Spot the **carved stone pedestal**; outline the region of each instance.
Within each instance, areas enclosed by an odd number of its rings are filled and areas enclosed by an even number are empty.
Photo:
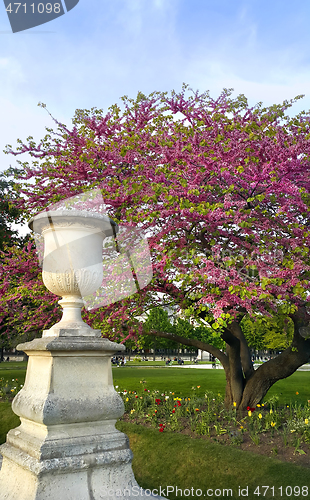
[[[3,459],[0,475],[0,500],[97,500],[108,499],[151,496],[144,494],[136,482],[131,467],[132,454],[129,447],[127,436],[115,429],[115,422],[123,413],[124,409],[122,400],[113,387],[110,356],[124,347],[104,339],[74,335],[72,331],[63,331],[56,337],[46,336],[21,345],[17,348],[26,352],[29,356],[25,385],[13,401],[13,411],[21,418],[21,425],[8,433],[6,443],[0,449]]]

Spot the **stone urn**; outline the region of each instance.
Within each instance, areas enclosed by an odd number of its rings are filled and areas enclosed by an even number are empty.
[[[59,302],[63,309],[63,315],[61,321],[57,323],[49,330],[44,332],[43,336],[55,335],[60,336],[75,336],[78,328],[78,335],[96,336],[96,332],[89,327],[81,318],[81,308],[85,305],[82,297],[89,296],[100,287],[103,275],[102,256],[103,241],[106,237],[115,235],[118,231],[118,225],[106,216],[86,211],[68,210],[59,210],[40,213],[29,221],[29,227],[44,238],[44,248],[42,278],[45,285],[52,293],[64,297]]]
[[[63,309],[63,316],[59,323],[44,331],[42,337],[17,346],[29,355],[25,384],[13,401],[12,409],[21,419],[20,426],[8,432],[6,443],[0,447],[3,460],[0,476],[0,500],[96,500],[154,496],[141,489],[135,479],[131,468],[132,454],[127,436],[115,428],[115,423],[124,413],[123,401],[114,388],[111,367],[111,354],[125,350],[123,346],[102,338],[100,330],[94,330],[83,322],[81,315],[83,296],[94,293],[100,285],[102,278],[102,250],[103,238],[117,233],[117,225],[107,217],[96,213],[70,210],[39,213],[29,222],[30,227],[44,238],[43,281],[49,290],[62,297],[60,303]]]

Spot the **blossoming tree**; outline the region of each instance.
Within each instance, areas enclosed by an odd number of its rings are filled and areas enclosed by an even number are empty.
[[[54,202],[93,188],[100,187],[109,216],[119,223],[139,227],[148,237],[153,269],[153,278],[150,284],[135,295],[89,314],[88,318],[100,325],[104,332],[123,338],[137,334],[151,334],[174,339],[178,342],[205,350],[218,358],[224,367],[227,381],[226,402],[242,408],[255,406],[277,380],[287,377],[308,360],[310,355],[310,334],[307,304],[309,290],[310,196],[310,116],[304,112],[291,119],[285,112],[299,98],[266,108],[259,104],[251,109],[244,95],[233,99],[227,89],[215,100],[206,93],[191,92],[185,85],[180,93],[154,93],[147,97],[140,93],[135,100],[124,97],[122,106],[114,105],[107,112],[97,109],[76,111],[72,130],[57,122],[57,130],[49,130],[45,138],[37,145],[31,137],[15,150],[8,146],[7,152],[17,155],[27,152],[34,158],[33,164],[20,162],[15,187],[24,195],[19,204],[32,215]],[[282,354],[254,370],[246,340],[240,327],[240,321],[245,314],[271,316],[275,311],[292,316],[294,324],[293,342]],[[145,310],[164,304],[176,305],[183,315],[205,321],[212,326],[215,338],[220,336],[227,348],[221,349],[196,338],[187,338],[165,331],[145,330],[138,318]]]

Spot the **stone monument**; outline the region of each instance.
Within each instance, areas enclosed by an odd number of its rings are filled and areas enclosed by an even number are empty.
[[[82,297],[92,293],[100,286],[102,277],[102,240],[117,230],[117,225],[106,216],[86,211],[61,210],[40,213],[30,221],[29,227],[44,237],[43,282],[50,291],[63,297],[60,303],[63,309],[62,319],[49,330],[43,330],[43,337],[17,346],[29,356],[25,385],[13,400],[12,409],[21,419],[20,426],[8,432],[6,443],[0,449],[3,459],[0,475],[0,500],[95,500],[150,496],[141,489],[135,480],[131,466],[132,456],[127,436],[115,429],[116,420],[124,413],[123,401],[112,385],[111,355],[125,348],[102,337],[100,330],[94,330],[81,319]]]

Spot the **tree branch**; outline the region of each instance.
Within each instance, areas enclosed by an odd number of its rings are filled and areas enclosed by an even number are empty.
[[[214,356],[219,359],[224,368],[224,369],[228,369],[228,359],[225,353],[224,353],[219,349],[207,343],[205,343],[196,339],[190,338],[185,338],[181,336],[172,333],[155,330],[148,330],[150,331],[143,330],[143,334],[152,335],[163,338],[166,338],[182,344],[194,347],[208,352]]]

